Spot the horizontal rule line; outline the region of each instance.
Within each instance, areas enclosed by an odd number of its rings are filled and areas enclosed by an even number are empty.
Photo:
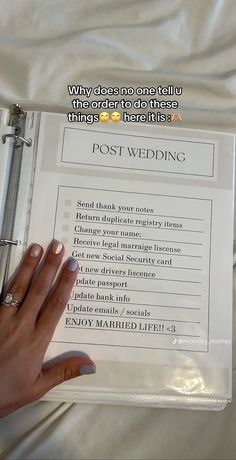
[[[99,346],[111,347],[126,348],[156,350],[180,351],[185,351],[201,353],[207,353],[207,351],[188,349],[182,348],[178,348],[172,347],[174,348],[168,347],[170,348],[160,347],[144,347],[136,345],[127,345],[121,344],[123,345],[107,343],[109,344],[104,343],[88,342],[82,342],[55,340],[51,341],[56,343],[63,344],[76,344],[94,346],[94,345]]]
[[[108,277],[126,278],[133,279],[145,280],[145,281],[149,280],[160,281],[166,281],[181,282],[197,284],[202,284],[202,282],[198,281],[182,280],[170,279],[166,279],[151,277],[140,277],[134,276],[116,275],[108,274],[96,273],[92,273],[80,271],[80,272],[82,276],[87,275],[91,276],[91,277],[95,276]]]
[[[178,306],[163,305],[155,304],[150,304],[144,303],[146,304],[138,303],[125,302],[113,301],[108,301],[109,304],[117,304],[121,305],[123,304],[127,306],[128,308],[130,305],[134,305],[137,307],[141,306],[148,307],[173,308],[191,310],[201,310],[201,308]],[[102,300],[103,301],[99,300],[81,299],[79,299],[72,297],[74,298],[70,298],[70,300],[74,300],[83,302],[100,303],[106,303],[106,301]],[[107,307],[103,307],[101,308],[105,308]]]
[[[164,242],[167,243],[185,244],[194,245],[203,246],[203,243],[187,242],[180,241],[166,240],[150,239],[146,238],[134,237],[118,236],[110,235],[100,235],[102,234],[93,235],[92,233],[86,232],[75,232],[72,234],[79,235],[86,235],[106,238],[111,237],[109,238],[122,239],[128,239],[142,241]]]
[[[124,332],[132,334],[134,333],[138,334],[142,334],[161,335],[166,335],[175,337],[176,336],[187,337],[200,338],[200,336],[199,335],[183,334],[177,334],[158,332],[159,331],[153,332],[142,331],[128,330],[113,329],[103,328],[104,329],[88,327],[69,326],[65,325],[64,328],[86,330],[91,330],[100,331],[104,332],[104,330],[111,332]]]
[[[123,288],[122,286],[122,289],[117,288],[115,289],[116,291],[121,290],[127,292],[125,291],[136,292],[143,292],[154,293],[158,293],[170,295],[179,295],[195,297],[203,297],[199,294],[192,294],[180,293],[172,292],[145,290],[131,289]],[[92,289],[108,290],[112,290],[111,289],[110,287],[100,287],[94,286],[88,285],[90,286],[83,285],[79,283],[78,283],[80,287]]]
[[[109,213],[124,214],[137,215],[153,217],[173,218],[178,219],[194,220],[198,221],[202,221],[206,220],[202,218],[197,218],[178,216],[174,216],[164,215],[158,214],[158,215],[150,213],[129,212],[127,211],[119,211],[111,210],[96,208],[76,207],[76,210],[82,210],[80,211],[86,210],[98,212],[104,212],[106,213],[111,212]]]
[[[96,250],[106,250],[118,252],[132,252],[142,254],[140,253],[157,254],[164,254],[175,256],[189,257],[198,258],[202,258],[202,256],[192,255],[188,255],[176,253],[168,252],[169,251],[162,252],[164,251],[158,251],[152,252],[148,250],[149,251],[141,250],[133,250],[125,248],[123,249],[112,248],[95,246],[77,245],[72,245],[73,248],[93,249]]]
[[[133,263],[132,261],[132,266],[154,267],[158,268],[179,269],[197,271],[202,271],[202,269],[193,268],[187,267],[175,267],[171,266],[155,265],[139,263]],[[110,261],[104,260],[106,261],[93,259],[91,258],[89,259],[79,258],[80,261],[92,262],[107,263],[105,264],[110,263],[116,264],[129,265],[130,267],[130,263],[121,262],[117,261]]]
[[[118,318],[124,318],[122,319],[128,318],[137,319],[141,319],[149,321],[153,320],[154,321],[161,321],[172,322],[172,323],[176,322],[194,324],[200,324],[200,321],[191,321],[172,319],[155,318],[140,316],[129,316],[123,315],[125,316],[116,315],[110,314],[112,315],[106,314],[97,314],[93,312],[93,313],[70,312],[66,311],[66,314],[75,315],[92,316],[97,317],[97,316],[101,317]]]
[[[125,226],[128,228],[132,227],[149,229],[162,230],[166,230],[186,232],[197,233],[204,233],[204,231],[188,230],[172,228],[158,228],[155,226],[145,226],[141,225],[125,224],[118,223],[104,222],[95,221],[85,220],[75,220],[75,222],[82,223],[97,224],[106,225]]]

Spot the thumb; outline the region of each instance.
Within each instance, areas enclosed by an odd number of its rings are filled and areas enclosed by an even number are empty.
[[[96,366],[94,362],[89,358],[76,357],[72,357],[64,360],[48,367],[44,368],[40,374],[37,389],[40,393],[44,394],[54,387],[66,381],[82,375],[95,374],[96,372]]]

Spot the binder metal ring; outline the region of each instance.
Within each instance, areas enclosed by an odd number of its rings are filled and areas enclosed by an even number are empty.
[[[6,139],[9,138],[14,138],[15,141],[18,142],[16,141],[21,141],[21,142],[26,144],[29,148],[32,144],[32,140],[31,139],[27,139],[19,135],[13,134],[4,134],[2,137],[2,141],[4,145],[6,143]]]
[[[1,239],[0,239],[0,247],[3,246],[9,246],[13,245],[17,246],[21,243],[20,242],[19,240]]]

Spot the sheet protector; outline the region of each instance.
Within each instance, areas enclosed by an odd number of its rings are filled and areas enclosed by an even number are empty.
[[[3,0],[1,12],[1,40],[0,44],[1,66],[0,107],[7,107],[16,100],[28,109],[65,113],[69,108],[71,102],[66,90],[68,84],[80,81],[93,87],[100,83],[105,86],[144,86],[152,86],[159,81],[166,85],[173,83],[184,88],[181,104],[182,122],[175,125],[196,129],[235,132],[236,121],[235,112],[236,81],[235,68],[236,48],[235,11],[236,5],[234,0],[220,0],[209,2],[202,0],[194,0],[115,2],[100,0],[81,1],[57,2],[57,9],[54,2],[24,0],[24,2]],[[236,419],[236,378],[233,382],[233,401],[219,414],[208,411],[182,411],[96,404],[77,404],[50,402],[37,402],[21,409],[0,421],[2,458],[20,458],[36,460],[52,458],[63,459],[108,459],[117,458],[190,460],[203,459],[235,459],[236,443],[235,433]],[[234,376],[236,367],[235,339],[233,339],[233,362]],[[221,244],[226,245],[223,232]],[[223,285],[218,279],[218,289]]]
[[[19,239],[23,243],[11,252],[9,275],[13,272],[20,260],[24,250],[31,242],[37,242],[46,247],[51,238],[61,239],[66,249],[65,257],[72,256],[79,260],[80,272],[67,306],[56,330],[46,356],[46,361],[80,351],[88,353],[98,366],[96,375],[71,380],[52,390],[43,399],[53,400],[213,409],[222,409],[231,398],[232,257],[233,225],[234,135],[215,132],[119,123],[91,126],[66,122],[65,115],[28,112],[25,136],[33,139],[32,148],[24,147],[13,237]]]

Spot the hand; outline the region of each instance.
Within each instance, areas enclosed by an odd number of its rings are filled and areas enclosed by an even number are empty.
[[[65,263],[53,291],[51,288],[64,254],[64,248],[61,242],[53,241],[50,246],[46,256],[37,273],[35,271],[41,259],[43,252],[42,247],[36,244],[32,245],[28,250],[18,271],[8,287],[7,292],[13,294],[13,300],[21,301],[19,307],[0,304],[0,416],[5,416],[20,407],[40,398],[53,387],[69,379],[85,374],[94,373],[96,369],[95,364],[87,355],[70,358],[50,366],[42,363],[57,324],[64,310],[67,303],[78,272],[78,264],[76,260],[71,258]]]

